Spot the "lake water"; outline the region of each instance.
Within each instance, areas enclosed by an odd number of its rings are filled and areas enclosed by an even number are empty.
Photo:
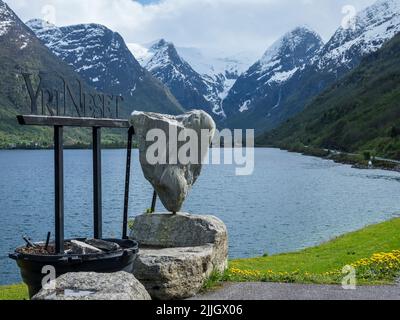
[[[253,176],[235,177],[235,167],[230,165],[207,165],[185,204],[185,210],[194,214],[213,214],[222,219],[228,227],[231,258],[259,256],[267,252],[273,254],[292,251],[315,245],[344,233],[356,230],[366,225],[400,216],[400,173],[375,170],[360,170],[317,158],[304,156],[275,149],[257,149],[255,156],[255,171]],[[15,262],[8,258],[8,253],[23,243],[22,236],[27,235],[36,241],[44,240],[48,231],[53,231],[53,151],[0,151],[0,284],[20,282],[20,277]],[[67,150],[65,154],[65,223],[66,237],[92,236],[92,166],[91,152],[86,150]],[[121,237],[121,230],[124,188],[125,150],[104,150],[103,155],[103,199],[104,231],[106,237]],[[138,155],[135,151],[130,204],[130,217],[144,212],[151,205],[152,189],[143,177],[138,164]]]

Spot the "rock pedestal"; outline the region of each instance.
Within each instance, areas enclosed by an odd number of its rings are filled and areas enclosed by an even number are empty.
[[[180,213],[176,214],[148,214],[137,217],[134,222],[131,237],[140,244],[140,252],[134,264],[134,275],[142,283],[153,298],[164,300],[189,298],[196,295],[213,272],[223,273],[227,267],[228,241],[226,227],[222,221],[212,216],[201,216]]]
[[[80,272],[82,273],[71,273],[65,274],[56,279],[56,286],[54,290],[50,290],[42,289],[38,294],[33,297],[33,300],[151,300],[150,296],[142,284],[131,274],[123,272],[104,274],[90,272],[88,273]]]

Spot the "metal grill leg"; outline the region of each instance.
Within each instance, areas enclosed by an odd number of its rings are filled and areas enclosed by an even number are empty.
[[[101,167],[101,128],[95,126],[93,129],[93,181],[94,203],[94,239],[102,239],[102,190]]]
[[[153,196],[151,208],[151,213],[154,213],[155,211],[157,199],[157,194],[155,190],[153,193]]]
[[[63,126],[54,126],[54,157],[55,179],[55,249],[56,253],[60,254],[64,254],[64,190],[63,157]]]
[[[131,169],[131,162],[132,144],[133,136],[135,132],[133,127],[130,127],[129,131],[128,132],[127,155],[126,167],[125,186],[124,204],[123,221],[123,229],[122,236],[123,240],[128,238],[127,234],[128,224],[128,218],[129,196],[130,179]]]

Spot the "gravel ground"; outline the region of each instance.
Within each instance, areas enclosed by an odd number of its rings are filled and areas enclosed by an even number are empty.
[[[268,283],[227,283],[221,289],[194,297],[193,300],[400,300],[400,283],[390,286],[360,286],[353,290],[344,290],[341,286],[327,285],[312,285],[290,284]]]

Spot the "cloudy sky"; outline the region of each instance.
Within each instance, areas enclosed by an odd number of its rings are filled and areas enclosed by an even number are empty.
[[[99,23],[121,33],[127,43],[148,43],[161,38],[165,38],[179,46],[203,48],[211,53],[235,54],[241,52],[250,52],[255,56],[261,55],[270,44],[286,32],[299,25],[307,25],[320,33],[324,40],[328,40],[333,33],[346,17],[354,13],[348,9],[350,5],[357,10],[361,10],[376,0],[134,0],[5,0],[14,11],[25,21],[32,18],[43,18],[55,22],[58,26],[81,23]]]

